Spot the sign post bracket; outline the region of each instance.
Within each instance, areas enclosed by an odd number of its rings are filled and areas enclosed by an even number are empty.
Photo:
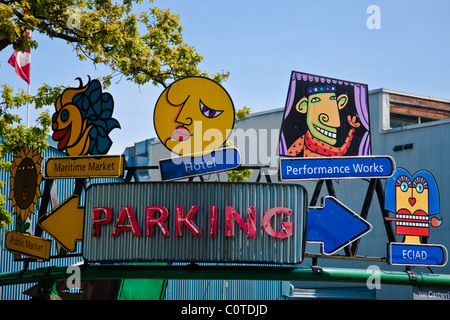
[[[385,193],[384,189],[381,183],[380,179],[376,179],[376,184],[375,186],[378,199],[380,208],[382,213],[385,226],[389,242],[395,242],[396,238],[394,230],[392,226],[391,221],[386,220],[389,216],[388,210],[384,209]]]
[[[263,166],[248,166],[242,165],[232,170],[244,170],[248,169],[253,170],[260,170],[256,179],[256,182],[261,182],[263,175],[268,183],[272,183],[272,180],[268,171],[275,168],[267,165]],[[137,171],[140,170],[158,170],[160,166],[129,166],[124,168],[127,172],[124,179],[124,182],[132,182],[133,177],[135,182],[139,182]],[[193,181],[195,177],[199,177],[200,181],[204,181],[203,176],[207,174],[202,174],[190,177],[187,177],[188,181]]]
[[[405,272],[408,274],[410,282],[411,281],[417,281],[418,279],[418,278],[417,274],[413,271],[412,271],[411,267],[407,266]]]
[[[379,178],[372,178],[369,182],[369,186],[367,190],[366,195],[360,215],[363,219],[367,219],[368,214],[369,210],[373,197],[374,192],[376,192],[380,208],[389,242],[395,242],[395,234],[392,226],[390,221],[389,221],[384,218],[388,217],[388,212],[384,208],[384,191],[383,187]],[[360,239],[353,242],[351,250],[352,256],[355,256],[359,245]]]
[[[44,189],[43,194],[41,199],[41,203],[37,219],[38,220],[46,214],[51,195],[51,191],[54,181],[53,179],[45,179],[44,184]],[[35,236],[39,236],[39,238],[42,234],[43,230],[38,224],[36,224],[36,228],[34,234]]]

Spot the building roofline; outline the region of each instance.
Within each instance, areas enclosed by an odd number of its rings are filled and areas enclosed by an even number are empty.
[[[386,88],[377,88],[379,89],[369,90],[369,94],[386,93],[394,94],[416,98],[446,103],[450,103],[450,99],[441,98],[425,95],[413,93],[397,90]],[[282,112],[284,111],[284,107],[280,108],[276,108],[267,110],[259,111],[254,113],[250,113],[247,117],[246,119],[257,116],[260,116],[265,114],[269,114],[277,112]]]
[[[441,98],[432,96],[413,93],[397,90],[386,88],[378,88],[380,89],[369,90],[369,94],[383,93],[387,93],[401,95],[416,98],[427,100],[437,101],[439,102],[450,103],[450,99]]]

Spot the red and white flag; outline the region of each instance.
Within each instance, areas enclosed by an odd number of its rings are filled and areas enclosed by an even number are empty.
[[[30,68],[31,58],[30,49],[26,49],[25,52],[21,52],[15,51],[14,52],[11,56],[8,61],[8,63],[14,67],[15,69],[16,74],[29,84],[30,84]]]

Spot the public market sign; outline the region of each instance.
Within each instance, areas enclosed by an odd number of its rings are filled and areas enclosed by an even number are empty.
[[[307,198],[306,191],[301,185],[218,183],[153,182],[155,183],[109,184],[91,185],[86,191],[85,223],[84,228],[83,253],[84,258],[93,262],[138,261],[195,262],[237,262],[292,264],[301,263],[303,259],[306,230]]]
[[[8,251],[18,254],[22,255],[42,261],[49,260],[50,254],[51,245],[51,241],[47,239],[13,231],[8,230],[8,231],[5,230],[2,234],[2,238],[4,238],[3,248]]]
[[[102,155],[94,156],[59,157],[51,157],[44,159],[44,165],[45,171],[44,178],[48,179],[63,178],[75,178],[98,177],[119,177],[123,176],[124,170],[124,156],[120,155]]]
[[[289,181],[315,179],[326,179],[367,178],[385,178],[391,176],[395,170],[395,162],[390,156],[368,156],[364,157],[341,157],[307,158],[280,158],[279,162],[280,172],[280,181]]]

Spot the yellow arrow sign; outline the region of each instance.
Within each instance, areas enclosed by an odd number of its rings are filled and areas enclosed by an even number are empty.
[[[63,201],[55,208],[47,213],[46,215],[39,219],[38,224],[57,242],[68,252],[74,252],[76,249],[76,242],[83,240],[84,211],[84,207],[79,206],[79,196],[74,194]]]

